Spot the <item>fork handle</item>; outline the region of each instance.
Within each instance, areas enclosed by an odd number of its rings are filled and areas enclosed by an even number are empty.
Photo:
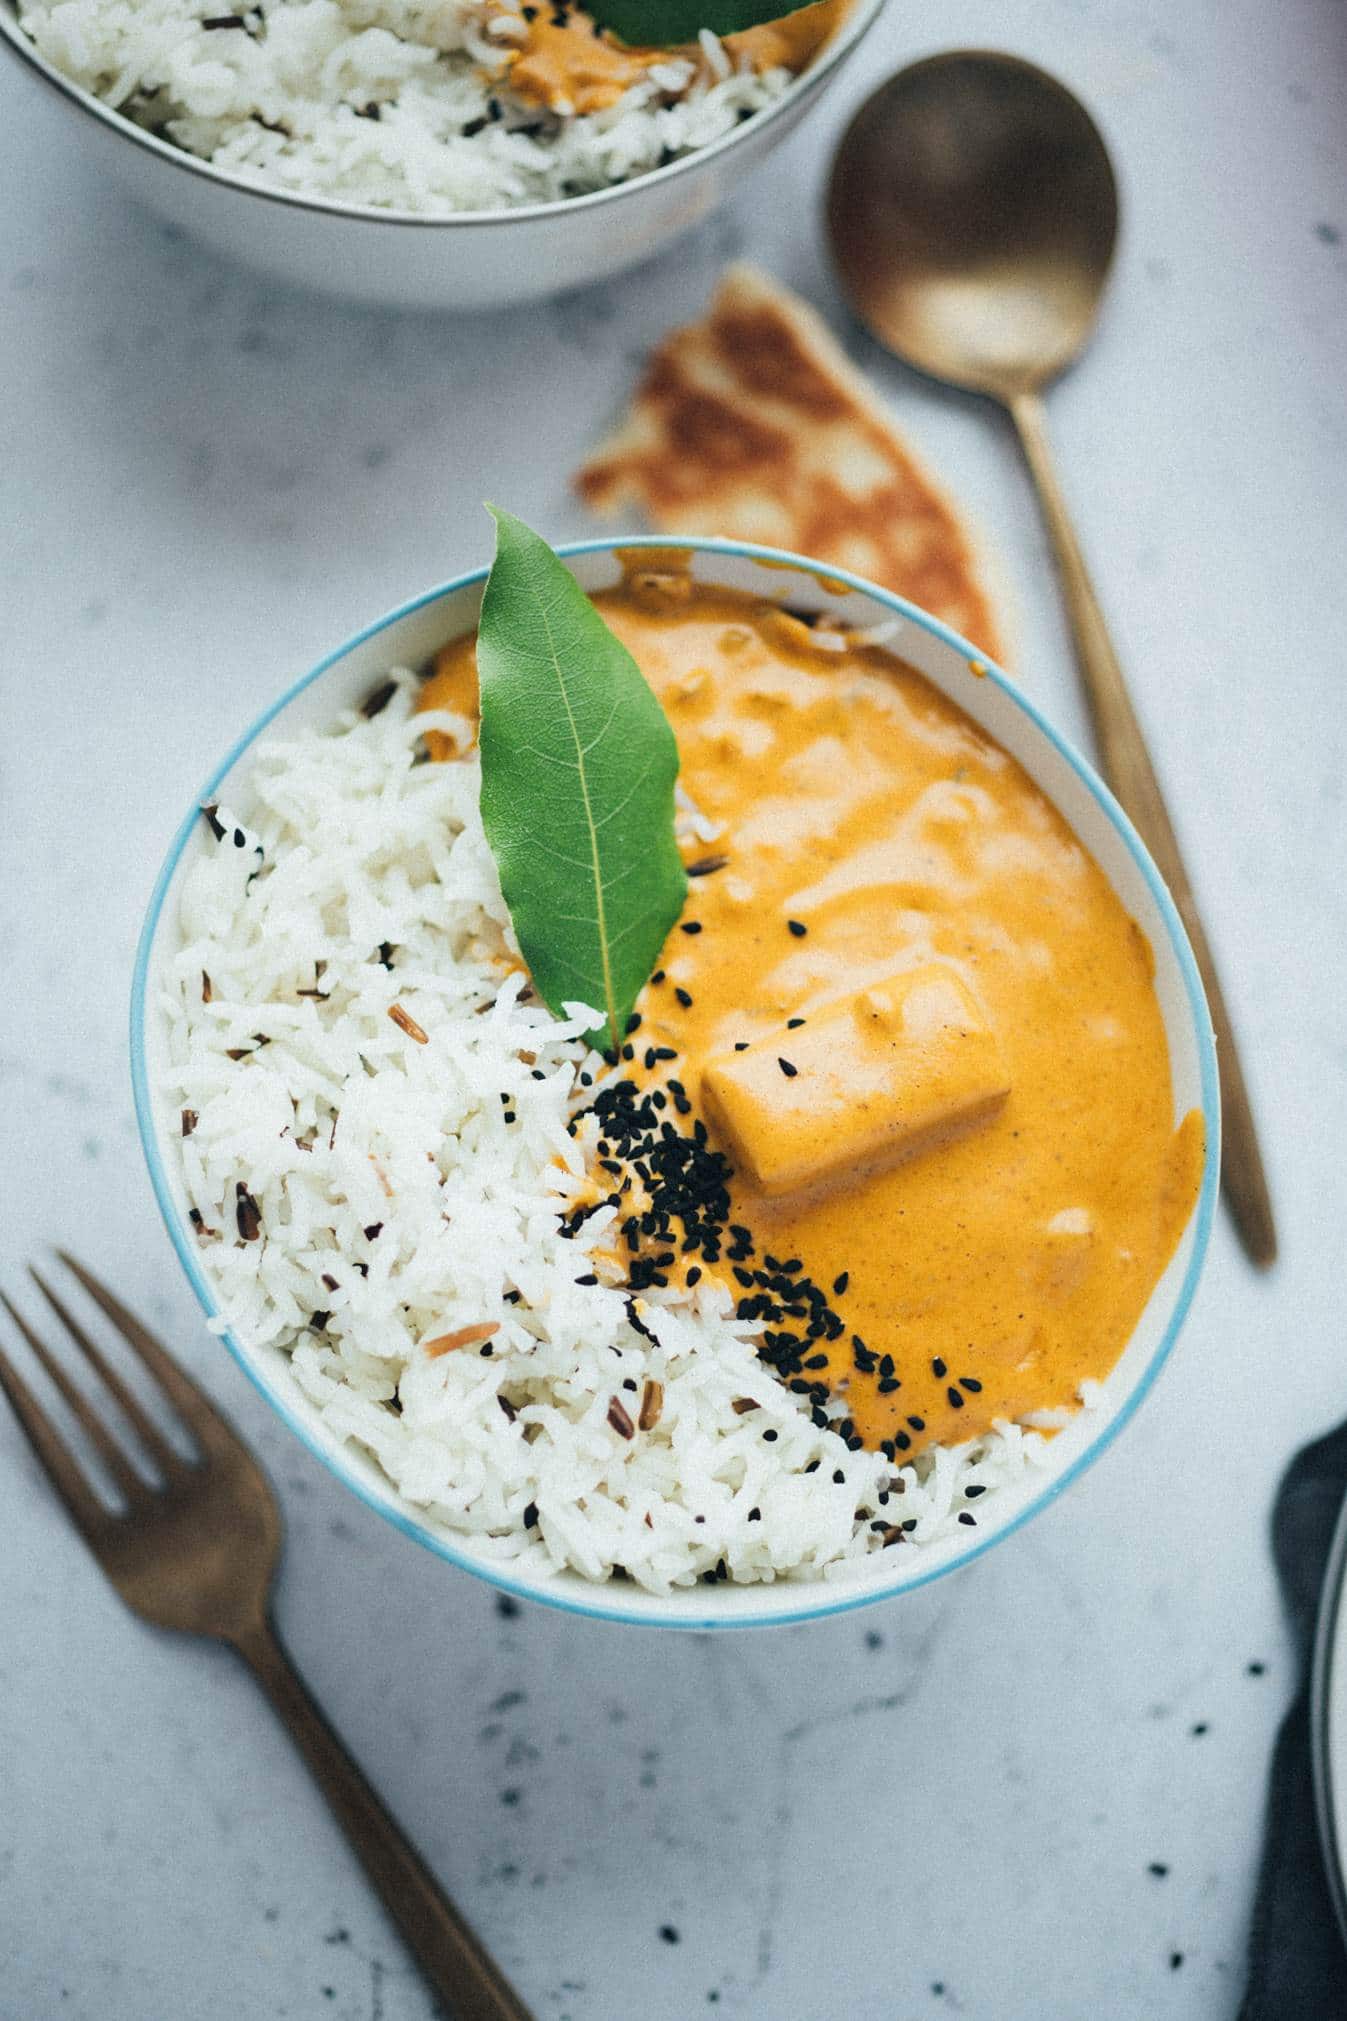
[[[1275,1261],[1277,1243],[1274,1217],[1249,1095],[1217,970],[1161,790],[1074,529],[1049,448],[1042,402],[1035,393],[1022,393],[1007,402],[1032,477],[1057,562],[1081,676],[1093,722],[1102,771],[1145,842],[1169,888],[1188,935],[1203,982],[1217,1044],[1222,1114],[1222,1180],[1227,1202],[1248,1255],[1259,1268]]]
[[[266,1622],[233,1642],[270,1698],[389,1913],[452,2021],[534,2021],[447,1896],[343,1745],[291,1662],[273,1626]]]

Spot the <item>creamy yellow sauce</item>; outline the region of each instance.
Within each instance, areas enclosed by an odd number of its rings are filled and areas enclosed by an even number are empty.
[[[843,1393],[859,1436],[909,1452],[1075,1403],[1081,1381],[1106,1376],[1124,1346],[1193,1209],[1201,1180],[1204,1126],[1196,1110],[1175,1123],[1167,1047],[1148,942],[1061,816],[1011,757],[919,675],[880,648],[822,651],[806,626],[764,602],[653,570],[649,551],[634,560],[625,586],[594,599],[661,699],[678,737],[684,787],[721,834],[684,852],[690,861],[726,860],[692,881],[686,909],[640,1002],[640,1043],[676,1048],[675,1071],[718,1142],[754,1155],[736,1159],[733,1218],[752,1229],[758,1251],[798,1260],[846,1323],[821,1377]],[[474,642],[469,636],[443,650],[422,704],[476,716]],[[895,1134],[892,1078],[927,1072],[928,1119],[914,1135]],[[771,1101],[775,1068],[793,1110],[784,1129]],[[854,1334],[877,1365],[868,1373],[853,1367]],[[437,757],[454,755],[454,740],[432,737]],[[639,1052],[628,1073],[648,1080]]]
[[[617,102],[652,67],[668,61],[672,55],[690,55],[702,62],[699,49],[631,48],[597,25],[582,8],[541,3],[523,10],[527,35],[502,53],[499,77],[515,95],[541,107],[582,115],[601,111]],[[816,0],[776,19],[721,39],[733,62],[745,62],[759,73],[782,66],[798,72],[808,65],[839,26],[850,0]],[[521,9],[502,0],[496,12],[518,19]]]

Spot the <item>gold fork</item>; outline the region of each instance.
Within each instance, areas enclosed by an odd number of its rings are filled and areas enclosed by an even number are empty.
[[[455,2021],[532,2021],[530,2016],[345,1749],[294,1668],[275,1633],[270,1606],[283,1538],[280,1514],[267,1477],[232,1428],[148,1330],[84,1267],[62,1250],[61,1259],[134,1351],[193,1439],[197,1458],[187,1461],[175,1450],[63,1301],[34,1268],[36,1285],[133,1432],[159,1479],[152,1483],[135,1465],[92,1401],[3,1291],[0,1301],[93,1446],[121,1497],[121,1509],[112,1508],[96,1493],[81,1465],[8,1358],[0,1350],[0,1382],[30,1445],[106,1576],[130,1608],[155,1625],[219,1639],[237,1651],[266,1691],[432,1988]]]

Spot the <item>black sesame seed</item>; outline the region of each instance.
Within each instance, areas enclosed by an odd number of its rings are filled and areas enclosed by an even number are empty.
[[[674,992],[677,1000],[682,1007],[689,1008],[693,1006],[693,999],[690,993],[680,986],[676,986]]]
[[[778,1057],[778,1064],[781,1071],[787,1078],[793,1078],[797,1076],[799,1069],[784,1057]]]
[[[361,714],[371,719],[379,715],[387,706],[396,692],[396,682],[388,680],[376,688],[365,700],[361,706]],[[365,116],[370,116],[368,109]]]
[[[844,1271],[834,1280],[833,1291],[835,1295],[840,1296],[846,1292],[849,1281],[849,1273]]]
[[[805,923],[795,919],[791,919],[787,922],[790,933],[798,939],[806,936],[808,929]]]
[[[932,1372],[938,1379],[943,1380],[947,1374],[947,1365],[941,1357],[936,1357],[931,1361]]]
[[[694,936],[702,932],[702,923],[695,920],[681,922],[681,930],[685,935]]]

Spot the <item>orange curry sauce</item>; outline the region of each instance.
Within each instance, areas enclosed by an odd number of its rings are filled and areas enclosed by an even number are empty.
[[[538,5],[522,8],[527,36],[502,52],[499,78],[516,96],[546,109],[590,115],[614,105],[649,69],[682,54],[698,55],[697,50],[629,47],[598,26],[582,8],[540,0]],[[782,66],[798,73],[808,65],[841,23],[850,0],[816,0],[776,19],[721,39],[733,62],[745,61],[758,73]],[[516,19],[522,14],[519,6],[500,0],[495,12]]]
[[[653,557],[634,553],[624,586],[594,599],[659,696],[678,736],[684,788],[721,831],[715,843],[688,846],[687,859],[726,860],[691,882],[687,906],[642,997],[633,1078],[675,1075],[735,1166],[732,1219],[751,1228],[758,1253],[798,1260],[846,1324],[816,1379],[842,1391],[859,1437],[910,1454],[928,1442],[965,1440],[1003,1418],[1074,1406],[1081,1381],[1110,1371],[1175,1247],[1197,1199],[1203,1159],[1203,1119],[1193,1110],[1175,1126],[1169,1061],[1148,943],[1062,817],[1006,752],[913,670],[879,647],[825,653],[786,612],[741,593],[694,585],[674,555]],[[474,640],[468,636],[442,651],[422,703],[476,716]],[[646,1044],[677,1049],[674,1066],[643,1067]]]

